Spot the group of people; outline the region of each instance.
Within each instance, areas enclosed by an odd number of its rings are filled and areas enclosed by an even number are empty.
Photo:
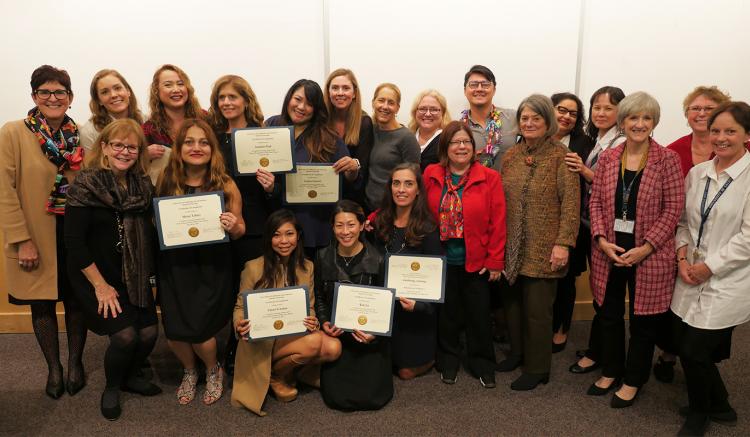
[[[121,414],[119,395],[122,390],[153,397],[162,391],[140,371],[158,337],[156,305],[160,306],[165,337],[185,371],[176,398],[183,405],[195,399],[201,362],[206,374],[202,402],[210,406],[223,395],[227,367],[233,370],[232,403],[262,415],[267,391],[284,403],[297,398],[297,381],[319,388],[327,406],[347,411],[382,408],[393,396],[392,374],[408,380],[436,368],[443,383],[455,384],[464,353],[467,370],[485,388],[495,388],[495,372],[522,371],[510,389],[531,390],[549,381],[552,354],[565,349],[575,301],[575,279],[589,266],[595,313],[588,346],[569,370],[580,375],[601,368],[601,374],[586,394],[599,397],[613,391],[612,408],[631,406],[650,376],[655,345],[663,349],[654,370],[659,379],[671,380],[677,356],[684,370],[689,401],[681,434],[703,434],[710,423],[737,420],[715,363],[730,356],[732,328],[750,319],[750,298],[743,292],[750,277],[750,152],[750,105],[734,101],[715,87],[697,87],[682,104],[692,133],[663,148],[651,136],[660,119],[660,104],[644,91],[628,94],[611,85],[592,94],[587,118],[582,101],[575,94],[530,95],[514,110],[493,105],[497,82],[490,69],[476,64],[463,77],[468,106],[454,122],[439,91],[423,90],[413,102],[408,128],[397,122],[402,93],[392,82],[376,86],[370,117],[363,109],[359,84],[350,69],[335,69],[322,87],[307,78],[293,83],[283,101],[281,114],[265,119],[249,82],[236,75],[221,76],[213,86],[208,111],[201,108],[187,74],[175,65],[163,65],[154,74],[149,97],[150,117],[144,121],[131,86],[117,70],[102,70],[93,77],[90,89],[91,119],[79,129],[66,113],[73,99],[68,73],[44,64],[31,77],[32,108],[24,119],[6,124],[0,132],[0,219],[5,241],[6,279],[10,303],[31,306],[33,328],[48,366],[47,395],[76,394],[86,383],[82,360],[87,330],[110,337],[104,360],[106,383],[101,399],[102,416],[115,421]],[[390,254],[441,255],[448,263],[443,304],[397,298],[391,338],[344,331],[334,325],[331,312],[336,282],[384,286],[384,258]],[[231,132],[236,128],[292,125],[295,162],[330,163],[343,180],[342,199],[333,205],[282,205],[285,178],[260,168],[251,176],[236,176]],[[232,242],[157,251],[152,198],[213,191],[224,192],[225,210],[217,219]],[[241,292],[302,285],[310,288],[306,335],[247,342],[254,321],[245,319]],[[60,362],[54,302],[64,302],[69,352],[67,377]],[[217,333],[231,321],[232,331],[225,361],[218,358]],[[492,338],[505,329],[511,351],[498,363]],[[627,288],[630,339],[626,348],[624,314]]]

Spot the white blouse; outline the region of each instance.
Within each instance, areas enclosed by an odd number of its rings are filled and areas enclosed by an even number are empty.
[[[687,245],[687,261],[693,264],[693,253],[697,241],[701,218],[701,205],[707,182],[709,186],[705,206],[709,205],[729,177],[733,180],[711,210],[703,229],[699,251],[705,259],[705,263],[713,274],[708,281],[695,286],[684,283],[678,276],[671,305],[671,310],[691,326],[703,329],[721,329],[738,325],[750,321],[750,152],[746,151],[742,158],[720,173],[716,173],[715,164],[716,158],[697,165],[691,169],[686,179],[686,208],[678,225],[676,239],[676,248]]]

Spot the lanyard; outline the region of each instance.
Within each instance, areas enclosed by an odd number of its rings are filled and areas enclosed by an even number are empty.
[[[627,220],[627,213],[630,194],[634,184],[639,175],[645,168],[648,156],[648,152],[644,153],[639,164],[637,172],[629,184],[626,186],[624,177],[627,158],[627,147],[621,157],[621,176],[623,184],[622,203],[622,220]]]
[[[721,197],[733,180],[730,176],[728,179],[720,189],[706,209],[706,203],[711,179],[707,178],[701,204],[701,217],[696,248],[699,248],[701,243],[704,226],[711,211],[717,201]]]

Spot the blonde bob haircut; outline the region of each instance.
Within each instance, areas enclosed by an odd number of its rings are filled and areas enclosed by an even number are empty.
[[[330,87],[332,80],[338,77],[343,76],[347,78],[352,84],[354,95],[351,103],[347,109],[344,137],[344,142],[349,145],[355,145],[359,143],[361,126],[363,115],[361,99],[361,94],[357,79],[351,70],[344,68],[340,68],[331,72],[326,81],[324,91],[324,100],[330,116],[331,127],[332,127],[334,108],[331,102]]]
[[[683,101],[683,111],[686,117],[690,105],[694,100],[700,96],[703,96],[713,101],[718,105],[722,104],[731,100],[730,94],[724,92],[714,85],[709,87],[705,86],[699,86],[697,87],[687,95]]]
[[[90,100],[89,105],[92,115],[90,119],[98,131],[100,131],[111,122],[111,116],[100,101],[98,94],[98,82],[103,78],[110,75],[116,77],[128,91],[130,93],[127,117],[133,119],[139,124],[143,124],[143,115],[138,107],[137,98],[132,88],[124,77],[117,71],[113,69],[104,69],[97,72],[92,79],[90,86]]]
[[[248,82],[242,77],[235,75],[225,75],[216,80],[213,86],[210,99],[209,120],[213,128],[218,132],[225,132],[228,128],[228,120],[223,116],[219,107],[219,95],[221,88],[229,85],[245,100],[244,115],[248,124],[253,127],[262,127],[264,119],[263,114],[254,92]]]
[[[414,100],[410,111],[411,117],[407,128],[415,134],[418,128],[416,117],[416,113],[419,105],[423,98],[429,96],[437,100],[441,108],[442,116],[441,118],[440,129],[444,129],[452,120],[447,105],[447,100],[441,93],[434,89],[428,89],[419,93]]]
[[[144,174],[148,174],[149,160],[147,156],[147,147],[146,140],[140,125],[135,120],[128,118],[115,120],[111,122],[102,130],[94,144],[93,148],[86,158],[86,167],[91,168],[111,169],[108,159],[102,148],[114,138],[122,139],[132,135],[136,136],[138,149],[138,157],[136,162],[132,168],[139,168]]]
[[[170,70],[175,72],[183,82],[187,90],[188,97],[184,107],[184,114],[186,119],[191,118],[203,118],[204,116],[193,87],[189,78],[185,72],[177,66],[170,64],[163,64],[153,75],[149,96],[150,120],[154,125],[158,131],[167,133],[174,141],[177,133],[170,130],[170,123],[163,104],[159,97],[159,76],[164,71]]]
[[[618,104],[617,125],[621,132],[624,120],[630,116],[642,113],[644,113],[652,117],[654,124],[654,128],[658,125],[660,118],[660,106],[657,100],[646,92],[639,91],[628,95]]]

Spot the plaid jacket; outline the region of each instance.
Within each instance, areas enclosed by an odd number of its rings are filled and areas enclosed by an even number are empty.
[[[679,156],[674,152],[662,147],[651,139],[646,167],[643,171],[637,196],[635,227],[635,243],[637,247],[648,241],[656,250],[637,265],[634,313],[640,315],[662,314],[669,309],[676,275],[675,252],[675,230],[685,203],[684,182],[682,175]],[[615,217],[615,194],[620,172],[620,162],[625,143],[601,153],[593,183],[590,205],[592,242],[592,253],[590,282],[593,295],[599,305],[603,304],[608,278],[612,262],[600,249],[595,238],[603,235],[610,243],[615,241],[614,223]]]

